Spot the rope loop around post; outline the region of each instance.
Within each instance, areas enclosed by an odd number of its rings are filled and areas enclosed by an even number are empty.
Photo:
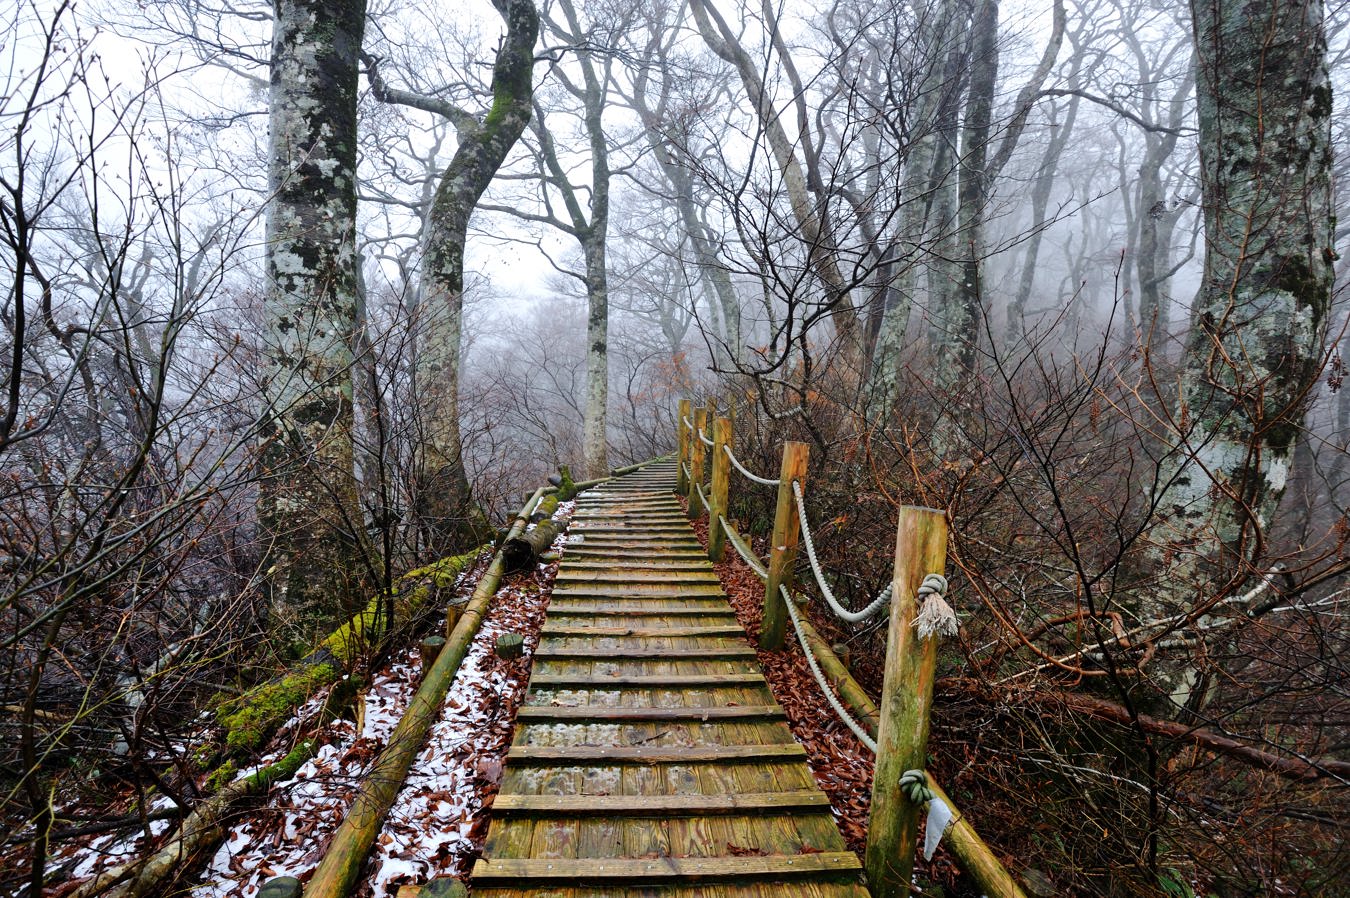
[[[800,527],[809,562],[819,588],[828,605],[836,616],[850,623],[858,623],[868,619],[889,604],[893,591],[893,585],[889,584],[880,592],[874,600],[861,610],[855,612],[845,608],[838,601],[826,581],[815,550],[812,533],[806,516],[803,497],[800,483],[795,480],[791,483],[800,523]]]
[[[777,487],[781,484],[781,480],[761,477],[748,470],[742,464],[736,457],[730,446],[726,445],[724,448],[725,453],[733,466],[740,474],[753,482],[762,485],[772,487]]]
[[[919,639],[927,639],[934,635],[956,636],[958,632],[959,622],[954,609],[944,600],[949,586],[947,579],[939,574],[928,574],[924,578],[917,592],[918,598],[923,603],[914,621]]]

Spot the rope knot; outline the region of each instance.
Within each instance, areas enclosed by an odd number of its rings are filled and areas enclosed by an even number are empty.
[[[914,622],[919,638],[926,639],[936,634],[955,636],[958,631],[959,623],[955,612],[945,600],[948,584],[946,578],[938,574],[930,574],[925,576],[918,590],[918,596],[923,602]]]

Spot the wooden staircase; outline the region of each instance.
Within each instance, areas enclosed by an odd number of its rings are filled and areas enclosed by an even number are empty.
[[[674,494],[675,463],[659,463],[583,494],[577,508],[503,778],[483,856],[472,870],[473,893],[484,898],[614,896],[759,898],[778,895],[865,898],[860,862],[843,844],[825,796],[818,788],[757,665],[751,648]]]

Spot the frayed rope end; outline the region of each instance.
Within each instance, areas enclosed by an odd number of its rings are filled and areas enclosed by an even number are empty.
[[[946,578],[936,574],[926,575],[917,594],[924,601],[914,621],[919,639],[926,639],[936,634],[954,637],[958,632],[959,623],[955,611],[944,599],[948,586]]]

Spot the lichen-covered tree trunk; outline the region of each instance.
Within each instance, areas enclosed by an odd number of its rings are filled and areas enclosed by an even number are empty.
[[[954,2],[944,2],[939,6],[929,8],[928,16],[920,25],[920,45],[918,53],[923,62],[925,74],[919,89],[913,137],[907,151],[899,226],[899,248],[910,253],[909,258],[894,261],[894,272],[886,294],[886,303],[872,355],[867,393],[869,420],[874,426],[885,426],[898,397],[900,378],[900,358],[924,256],[929,249],[933,198],[930,184],[934,181],[940,138],[937,128],[937,118],[944,91],[943,79],[949,30],[955,13]]]
[[[266,412],[262,461],[265,469],[259,499],[271,604],[283,627],[293,633],[349,614],[365,601],[371,567],[353,467],[352,373],[358,309],[355,239],[356,189],[355,183],[358,57],[365,21],[365,1],[278,0],[275,6],[270,106],[270,203],[267,216],[267,278],[264,338]]]
[[[595,210],[602,193],[597,184],[592,201],[592,225],[583,248],[586,259],[586,282],[588,305],[586,355],[587,363],[586,395],[583,410],[583,460],[587,479],[607,476],[609,469],[607,450],[608,356],[608,298],[606,248],[608,212],[601,214]],[[607,176],[604,204],[607,210]]]
[[[1308,392],[1317,377],[1323,356],[1332,283],[1331,103],[1322,2],[1194,0],[1192,9],[1197,56],[1197,87],[1205,245],[1203,278],[1185,351],[1175,455],[1165,474],[1161,506],[1168,519],[1153,533],[1174,587],[1163,595],[1179,604],[1221,597],[1256,572],[1271,516],[1284,490]],[[1179,703],[1191,698],[1185,677],[1168,686]]]
[[[477,516],[465,473],[459,417],[459,387],[465,247],[468,223],[476,204],[531,119],[533,49],[538,36],[538,14],[532,0],[502,0],[496,5],[506,22],[507,34],[498,52],[492,78],[493,104],[481,124],[457,115],[460,142],[437,187],[427,225],[419,314],[418,384],[427,412],[419,489],[419,511],[425,522],[444,539],[477,527]]]

